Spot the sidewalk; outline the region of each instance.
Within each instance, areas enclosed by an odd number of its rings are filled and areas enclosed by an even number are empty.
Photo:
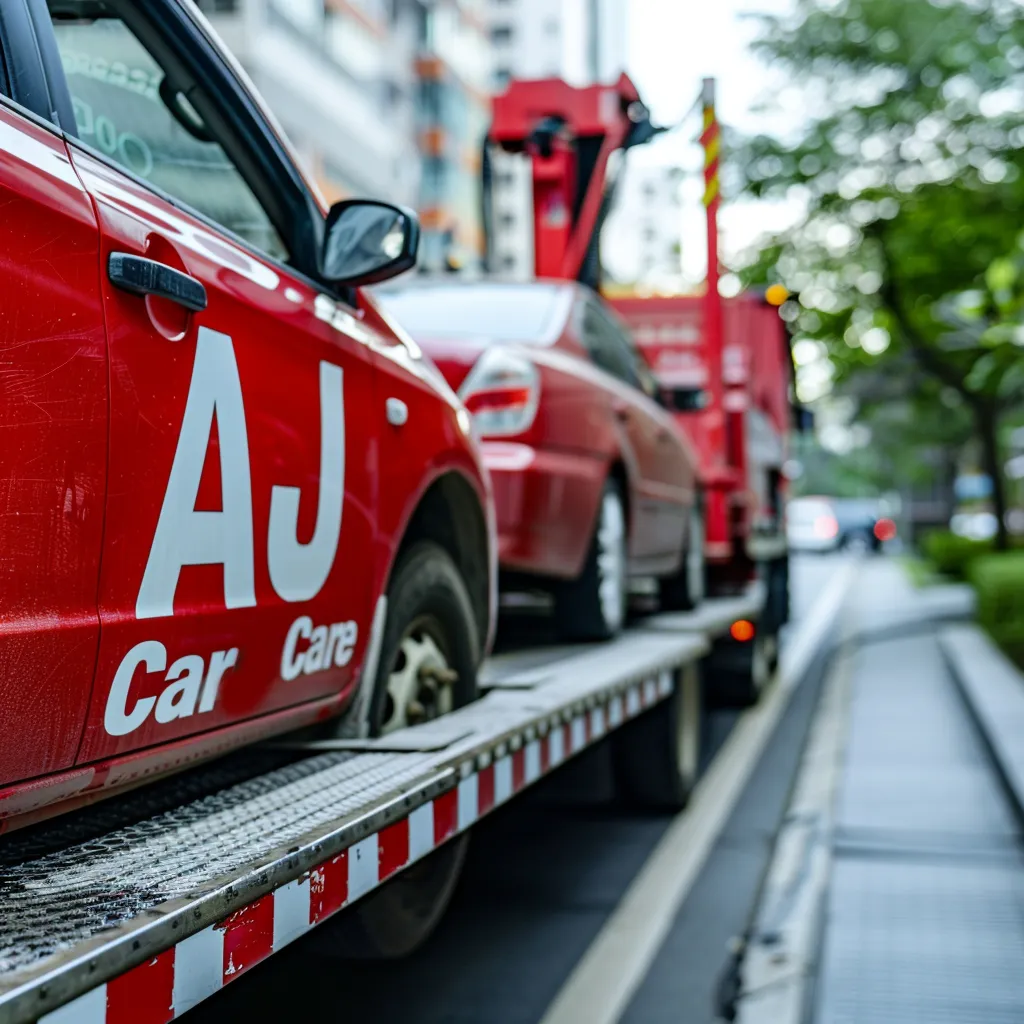
[[[812,1019],[818,1024],[997,1023],[1024,1020],[1024,851],[1018,815],[940,648],[941,619],[964,611],[964,592],[947,588],[916,592],[892,562],[867,561],[849,601],[847,624],[848,646],[837,660],[814,726],[788,817],[768,877],[745,970],[740,1020],[754,1024]],[[1004,702],[1018,699],[1024,714],[1024,683],[1002,693]],[[830,766],[836,782],[822,793]]]

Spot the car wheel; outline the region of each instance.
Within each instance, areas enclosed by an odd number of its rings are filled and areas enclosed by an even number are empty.
[[[476,675],[480,659],[480,642],[468,592],[452,559],[440,546],[426,542],[411,547],[396,564],[388,594],[388,611],[370,714],[371,734],[380,735],[436,718],[472,701],[477,696]],[[359,958],[394,958],[408,954],[421,944],[435,928],[452,896],[466,853],[468,834],[459,835],[357,903],[352,910],[338,919],[334,933],[327,936],[331,952]]]
[[[604,485],[597,523],[583,571],[577,579],[562,584],[555,593],[555,614],[558,631],[564,639],[575,641],[591,641],[608,639],[621,631],[627,611],[627,524],[623,499],[617,482],[609,479]]]
[[[675,688],[671,696],[612,736],[612,751],[617,795],[628,804],[676,812],[686,806],[697,780],[700,766],[702,710],[702,690],[699,666],[691,663],[677,672]]]
[[[703,601],[706,594],[706,570],[704,551],[706,531],[702,500],[698,500],[688,515],[686,549],[683,564],[674,576],[661,580],[659,584],[661,609],[668,611],[690,610],[696,607]]]

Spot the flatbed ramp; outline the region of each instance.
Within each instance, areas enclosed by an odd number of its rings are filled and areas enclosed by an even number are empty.
[[[21,861],[0,860],[0,1024],[42,1020],[50,1024],[138,1024],[174,1019],[228,982],[421,858],[566,760],[673,693],[683,668],[707,655],[714,637],[736,617],[755,617],[763,595],[755,588],[744,597],[708,602],[700,612],[652,617],[608,644],[500,656],[483,668],[481,700],[444,718],[376,740],[308,743],[294,762],[105,834]]]

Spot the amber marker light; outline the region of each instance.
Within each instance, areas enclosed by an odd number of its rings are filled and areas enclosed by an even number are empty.
[[[744,619],[734,621],[730,627],[730,634],[734,640],[742,643],[752,640],[755,634],[755,629],[754,625],[751,621]]]

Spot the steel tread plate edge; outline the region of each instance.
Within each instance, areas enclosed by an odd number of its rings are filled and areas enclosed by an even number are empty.
[[[644,673],[575,672],[563,661],[559,681],[538,691],[495,693],[455,714],[473,720],[473,733],[445,751],[430,753],[334,753],[313,757],[82,845],[6,869],[0,881],[0,1024],[32,1021],[118,1024],[171,1020],[325,918],[348,905],[610,731],[671,694],[675,669],[704,653],[690,638],[634,636]]]
[[[756,581],[749,586],[744,593],[734,597],[716,598],[707,601],[694,610],[685,612],[665,612],[648,617],[637,624],[640,629],[655,632],[689,632],[693,634],[705,634],[714,639],[727,632],[732,623],[739,619],[758,620],[765,605],[767,590],[762,581]]]

